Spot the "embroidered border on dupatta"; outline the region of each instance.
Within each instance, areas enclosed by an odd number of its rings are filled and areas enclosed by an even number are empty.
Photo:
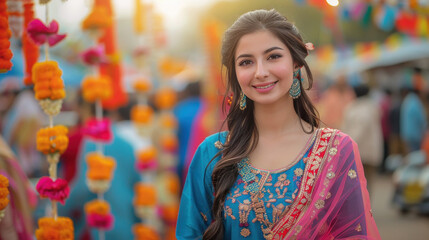
[[[271,232],[275,233],[272,239],[283,239],[301,216],[306,212],[313,190],[314,184],[325,163],[328,155],[328,151],[335,137],[337,131],[329,128],[324,128],[319,131],[320,137],[317,137],[314,145],[309,154],[308,161],[306,165],[304,176],[300,188],[299,193],[293,204],[291,205],[289,210],[279,222],[274,227]]]

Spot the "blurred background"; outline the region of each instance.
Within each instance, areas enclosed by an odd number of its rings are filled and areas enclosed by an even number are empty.
[[[198,144],[207,136],[220,130],[225,115],[222,111],[224,88],[220,60],[220,49],[223,32],[243,13],[257,9],[275,9],[294,22],[307,42],[313,43],[315,48],[307,58],[315,82],[309,93],[319,112],[323,123],[328,127],[339,129],[352,136],[359,146],[368,184],[375,219],[383,239],[429,239],[429,136],[427,129],[429,106],[429,0],[185,0],[78,0],[50,1],[48,8],[35,1],[35,17],[43,20],[47,15],[59,23],[59,32],[68,35],[61,43],[49,49],[49,58],[57,61],[61,69],[66,93],[61,113],[53,120],[69,127],[69,152],[64,153],[59,164],[59,175],[67,180],[71,186],[86,174],[79,173],[85,144],[85,135],[79,131],[92,114],[91,106],[82,99],[82,80],[95,70],[82,60],[83,53],[96,42],[105,44],[106,60],[117,70],[107,70],[113,82],[113,96],[102,104],[113,124],[124,123],[119,134],[134,151],[149,144],[151,136],[136,137],[130,110],[141,101],[135,87],[136,79],[145,79],[153,86],[145,101],[159,113],[163,109],[155,104],[157,89],[167,86],[175,92],[175,106],[170,109],[177,121],[176,133],[178,142],[175,158],[175,169],[180,187],[184,181],[189,163]],[[48,173],[48,165],[36,148],[36,135],[39,128],[48,125],[49,120],[43,113],[34,97],[31,84],[25,84],[24,79],[28,74],[22,40],[24,8],[16,3],[27,2],[9,0],[9,13],[9,25],[11,32],[12,69],[0,74],[0,132],[5,141],[5,148],[10,148],[19,166],[30,181],[33,192],[39,178]],[[94,12],[95,6],[102,3],[111,8],[112,27],[109,43],[103,42],[96,31],[84,29],[84,24]],[[38,218],[46,213],[46,203],[40,201],[30,209],[34,229]],[[84,231],[75,234],[76,239],[91,239],[91,234]],[[79,213],[65,211],[77,223]],[[42,60],[46,55],[42,47],[38,51]],[[116,161],[136,161],[138,156]],[[165,239],[172,239],[171,235],[164,235]],[[130,208],[132,199],[128,199]]]

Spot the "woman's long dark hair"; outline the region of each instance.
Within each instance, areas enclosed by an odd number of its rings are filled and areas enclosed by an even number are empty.
[[[305,60],[308,51],[303,40],[296,27],[284,17],[274,10],[256,10],[242,15],[225,33],[222,45],[222,64],[226,67],[227,85],[225,99],[228,93],[233,92],[233,97],[230,108],[224,123],[226,122],[229,130],[228,138],[222,149],[215,157],[222,156],[215,166],[212,175],[212,180],[215,194],[212,209],[213,221],[203,234],[203,239],[212,240],[222,240],[224,235],[223,218],[222,214],[226,196],[236,180],[238,174],[237,163],[242,159],[250,154],[255,148],[258,142],[258,132],[254,118],[254,105],[252,100],[247,97],[247,107],[244,111],[240,110],[239,105],[241,89],[236,76],[235,65],[235,53],[238,42],[242,36],[261,30],[268,30],[280,39],[288,48],[290,52],[294,63],[300,67],[304,67],[307,74],[308,86],[309,90],[312,86],[313,79],[310,69]],[[310,133],[318,127],[320,122],[317,111],[304,90],[300,81],[301,95],[299,98],[293,100],[294,109],[301,120],[301,125],[305,131],[302,121],[306,122],[312,126]]]

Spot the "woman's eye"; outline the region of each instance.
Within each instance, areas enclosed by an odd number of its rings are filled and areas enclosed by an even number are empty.
[[[279,54],[273,54],[271,55],[270,55],[268,59],[277,59],[281,57],[283,57]]]
[[[240,62],[239,65],[240,66],[245,66],[251,64],[251,61],[249,60],[244,60]]]

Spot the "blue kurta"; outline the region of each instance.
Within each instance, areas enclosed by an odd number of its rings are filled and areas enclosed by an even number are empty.
[[[305,160],[314,141],[314,136],[307,144],[305,148],[289,166],[273,171],[268,171],[256,168],[250,165],[248,158],[242,159],[238,165],[239,174],[226,199],[223,211],[224,215],[225,239],[263,239],[268,236],[269,230],[286,212],[298,193],[301,180],[305,167]],[[176,234],[178,239],[201,239],[203,234],[212,221],[211,208],[214,197],[211,175],[215,164],[221,157],[218,157],[208,164],[218,151],[220,146],[218,141],[224,143],[227,133],[223,132],[208,137],[199,147],[190,166],[189,172],[182,195]]]

